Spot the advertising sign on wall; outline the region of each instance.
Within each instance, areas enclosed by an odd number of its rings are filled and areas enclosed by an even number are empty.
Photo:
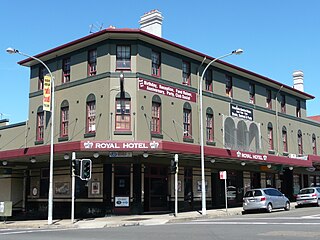
[[[232,104],[230,104],[230,116],[240,118],[246,120],[253,121],[253,110],[248,108],[243,107],[238,105]]]

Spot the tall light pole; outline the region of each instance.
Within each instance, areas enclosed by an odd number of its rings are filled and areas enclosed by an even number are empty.
[[[201,162],[201,188],[202,208],[202,215],[206,215],[206,197],[205,174],[204,153],[204,139],[203,133],[204,129],[203,124],[203,94],[202,92],[203,78],[206,72],[210,65],[211,65],[218,60],[234,54],[238,55],[244,52],[243,51],[242,49],[238,49],[233,51],[232,52],[214,59],[206,66],[202,73],[200,80],[199,92],[200,96],[200,142]]]
[[[51,130],[50,151],[50,163],[49,172],[50,170],[49,179],[49,183],[48,204],[48,223],[50,226],[53,222],[53,216],[52,218],[53,212],[53,156],[54,148],[53,144],[54,134],[54,108],[55,110],[54,102],[55,104],[54,95],[54,91],[55,93],[54,86],[55,86],[54,82],[54,78],[48,66],[41,60],[37,58],[27,54],[23,53],[16,49],[12,48],[7,48],[6,51],[10,54],[19,54],[33,59],[41,63],[47,70],[50,76],[51,80]]]

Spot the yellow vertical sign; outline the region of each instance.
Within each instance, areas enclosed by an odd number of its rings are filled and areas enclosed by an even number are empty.
[[[44,77],[43,92],[43,110],[46,111],[50,111],[51,109],[51,78],[50,76],[46,76]]]

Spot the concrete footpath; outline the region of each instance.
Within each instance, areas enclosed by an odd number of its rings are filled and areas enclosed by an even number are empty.
[[[168,214],[154,214],[134,215],[116,216],[112,216],[97,218],[92,218],[77,220],[72,224],[70,219],[66,219],[60,220],[54,219],[52,225],[48,225],[47,220],[39,220],[17,221],[12,221],[0,222],[0,229],[31,228],[101,228],[110,227],[131,226],[152,225],[156,225],[169,223],[176,222],[181,222],[189,220],[212,218],[235,215],[242,215],[242,207],[236,208],[228,208],[227,213],[225,209],[219,209],[207,210],[207,216],[202,216],[200,212],[196,211],[185,212],[179,213],[175,217],[172,213]]]

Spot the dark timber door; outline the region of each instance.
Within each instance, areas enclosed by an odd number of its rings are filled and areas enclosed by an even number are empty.
[[[168,173],[167,166],[146,166],[145,171],[145,175],[144,184],[145,194],[144,199],[145,197],[144,211],[161,211],[168,210],[168,203],[167,199],[168,193]]]

